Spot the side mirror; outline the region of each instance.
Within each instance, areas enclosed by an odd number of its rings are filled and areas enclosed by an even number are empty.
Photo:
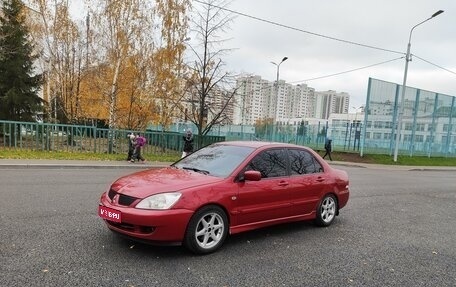
[[[250,171],[245,171],[244,176],[244,180],[253,181],[260,181],[261,179],[261,173],[258,171],[248,170]]]

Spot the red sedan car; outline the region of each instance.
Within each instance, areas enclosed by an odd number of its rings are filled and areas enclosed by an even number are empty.
[[[166,168],[141,171],[121,178],[114,182],[108,190],[101,196],[98,213],[112,231],[140,241],[152,243],[172,243],[183,244],[192,252],[201,254],[215,251],[222,245],[227,235],[292,221],[313,220],[320,226],[329,226],[334,220],[340,209],[346,205],[349,197],[349,180],[346,172],[332,168],[312,149],[290,144],[257,142],[222,142],[205,147]]]

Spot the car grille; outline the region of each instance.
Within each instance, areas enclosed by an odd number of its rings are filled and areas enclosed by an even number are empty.
[[[108,196],[112,201],[116,194],[119,194],[118,204],[125,206],[130,206],[137,198],[125,195],[118,193],[112,189],[110,189],[108,193]]]
[[[155,227],[150,226],[146,226],[134,225],[126,223],[119,223],[107,220],[106,222],[111,226],[112,226],[124,231],[136,233],[141,234],[150,234],[154,232],[155,231]]]

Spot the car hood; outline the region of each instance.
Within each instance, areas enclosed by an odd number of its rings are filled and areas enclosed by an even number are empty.
[[[111,189],[122,194],[138,198],[144,198],[151,195],[159,193],[179,191],[184,189],[221,181],[224,179],[192,171],[168,167],[169,168],[157,169],[153,169],[142,171],[128,175],[118,179],[112,184]]]

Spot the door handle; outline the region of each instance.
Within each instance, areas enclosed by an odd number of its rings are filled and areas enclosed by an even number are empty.
[[[282,181],[278,183],[278,186],[286,186],[290,184],[286,181]]]
[[[319,177],[315,180],[318,182],[323,182],[325,179],[321,177]]]

